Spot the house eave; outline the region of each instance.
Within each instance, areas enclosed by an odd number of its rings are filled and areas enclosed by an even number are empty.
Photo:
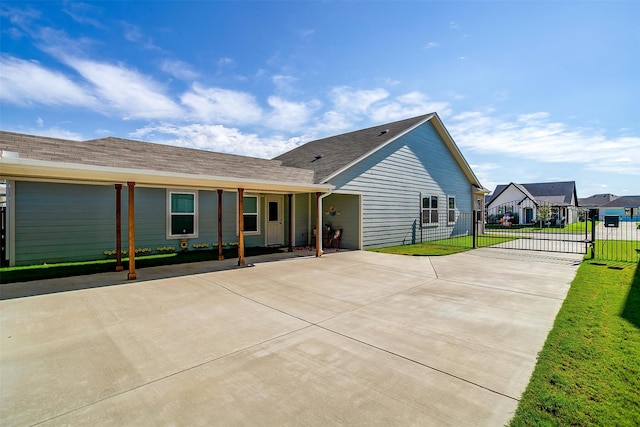
[[[16,158],[3,156],[0,160],[0,178],[10,180],[30,180],[86,183],[102,185],[109,185],[118,183],[135,182],[138,186],[161,187],[181,187],[188,188],[236,190],[242,188],[248,191],[259,192],[299,193],[330,191],[334,186],[327,184],[321,184],[263,180],[170,172],[153,170],[109,167]]]

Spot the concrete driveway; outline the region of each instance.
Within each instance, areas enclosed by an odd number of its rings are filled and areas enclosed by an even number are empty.
[[[495,249],[482,249],[444,257],[408,257],[356,251],[262,263],[247,268],[144,280],[153,276],[151,269],[138,271],[139,281],[107,286],[0,301],[0,419],[3,425],[339,425],[410,425],[501,426],[511,418],[534,367],[536,359],[565,296],[581,256]],[[74,280],[103,281],[105,276],[96,275]]]

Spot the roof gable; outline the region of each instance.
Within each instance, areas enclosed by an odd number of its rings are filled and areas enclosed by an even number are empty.
[[[412,130],[426,122],[431,122],[438,133],[471,183],[479,188],[483,188],[440,120],[436,113],[433,113],[385,124],[309,142],[274,158],[283,162],[283,165],[313,170],[315,174],[315,183],[326,183],[333,177],[376,152]]]
[[[499,197],[508,187],[513,186],[518,189],[526,196],[536,203],[545,202],[555,206],[576,205],[577,201],[575,185],[575,181],[568,181],[564,182],[557,182],[537,183],[519,184],[511,183],[507,185],[497,185],[490,199],[485,203],[488,205]]]
[[[357,160],[369,155],[420,123],[428,119],[433,114],[429,114],[408,119],[394,122],[308,142],[273,159],[282,161],[284,165],[312,170],[314,171],[316,182],[323,182],[340,170],[348,166]]]

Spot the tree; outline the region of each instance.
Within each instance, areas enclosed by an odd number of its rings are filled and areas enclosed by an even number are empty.
[[[538,207],[537,211],[538,219],[540,220],[541,228],[545,227],[544,226],[544,223],[548,221],[550,219],[551,215],[551,206],[547,203],[543,203]]]

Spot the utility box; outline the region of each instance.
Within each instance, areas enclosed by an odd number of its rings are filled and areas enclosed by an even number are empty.
[[[615,215],[605,215],[604,219],[605,221],[605,227],[613,227],[618,228],[619,226],[620,217]]]

